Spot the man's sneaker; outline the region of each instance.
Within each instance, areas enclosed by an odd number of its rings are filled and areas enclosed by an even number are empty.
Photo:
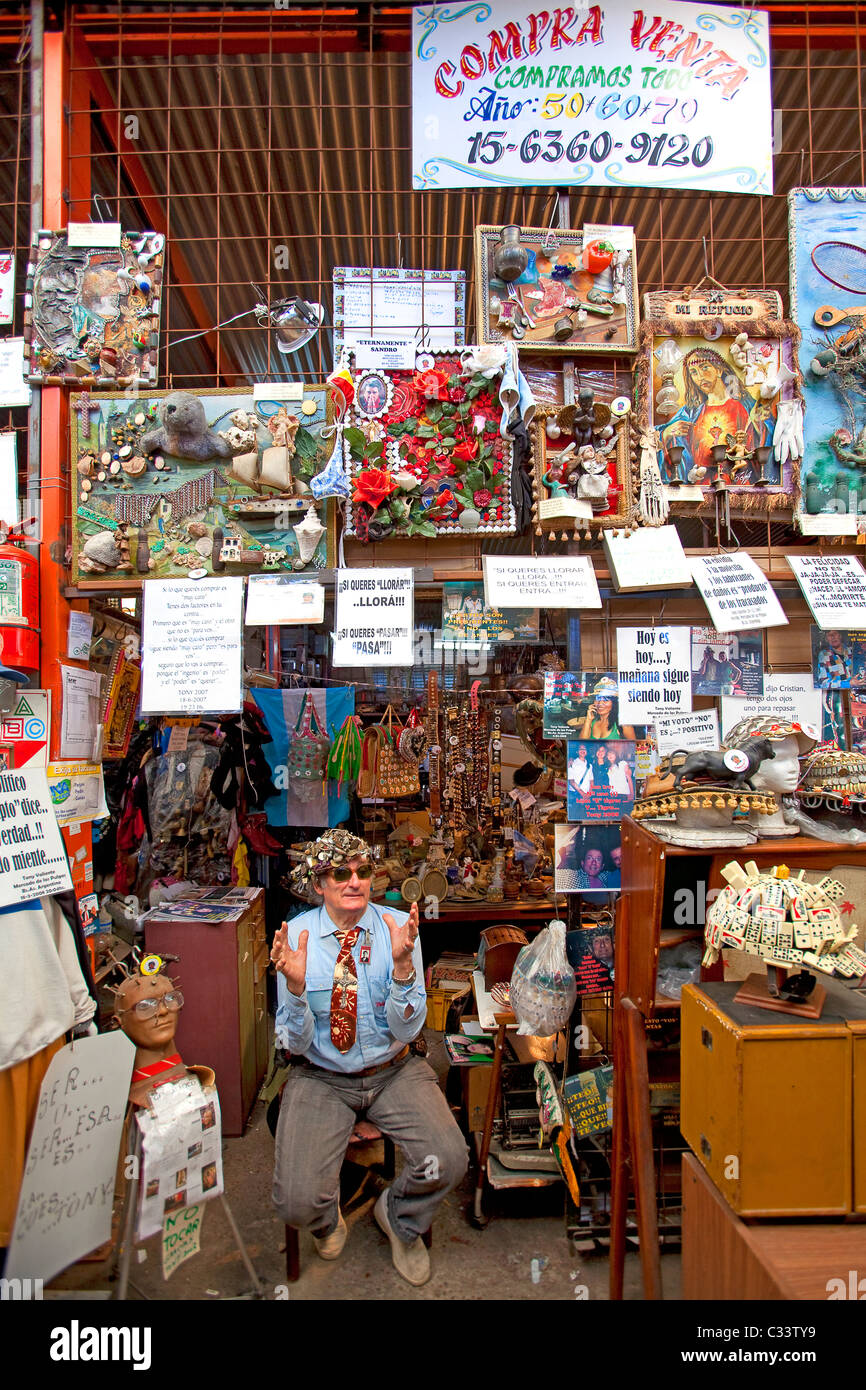
[[[338,1225],[331,1233],[323,1237],[312,1236],[317,1253],[322,1259],[329,1260],[336,1259],[341,1253],[347,1240],[347,1226],[340,1211]]]
[[[431,1270],[429,1254],[420,1237],[408,1245],[400,1239],[391,1226],[387,1212],[387,1200],[388,1188],[380,1196],[374,1208],[374,1216],[379,1227],[388,1238],[391,1244],[393,1264],[398,1273],[413,1286],[420,1286],[426,1283],[431,1276]]]

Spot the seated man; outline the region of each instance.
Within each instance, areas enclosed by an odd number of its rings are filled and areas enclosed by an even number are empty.
[[[399,1145],[406,1161],[398,1177],[377,1201],[373,1215],[390,1242],[394,1267],[410,1284],[421,1285],[430,1278],[429,1255],[420,1237],[430,1228],[437,1206],[466,1174],[467,1147],[428,1063],[409,1053],[408,1045],[421,1031],[427,1014],[416,904],[409,915],[385,913],[370,902],[372,866],[368,844],[344,829],[335,829],[310,842],[291,876],[294,893],[319,905],[278,929],[270,956],[278,975],[277,1039],[295,1058],[282,1097],[276,1140],[273,1200],[286,1224],[312,1230],[317,1251],[325,1259],[337,1258],[346,1241],[346,1226],[339,1208],[339,1173],[355,1122],[363,1114]]]

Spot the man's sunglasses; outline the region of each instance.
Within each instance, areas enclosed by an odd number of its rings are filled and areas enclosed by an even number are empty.
[[[374,872],[372,863],[366,862],[354,869],[347,866],[335,867],[330,870],[331,875],[336,883],[345,883],[349,882],[355,873],[360,880],[366,880],[371,878]]]

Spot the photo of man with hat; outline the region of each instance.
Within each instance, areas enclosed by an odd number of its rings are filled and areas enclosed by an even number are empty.
[[[415,904],[410,913],[389,913],[369,901],[373,868],[370,846],[346,829],[333,829],[305,845],[291,877],[293,893],[316,905],[277,930],[270,957],[278,973],[277,1041],[294,1059],[283,1093],[277,1127],[273,1201],[286,1224],[311,1230],[319,1256],[335,1260],[345,1245],[347,1230],[339,1205],[339,1173],[356,1120],[366,1117],[399,1146],[405,1160],[397,1178],[377,1201],[373,1215],[390,1242],[394,1266],[404,1279],[418,1287],[430,1278],[430,1258],[421,1238],[429,1230],[438,1205],[466,1174],[467,1147],[430,1066],[408,1048],[424,1027],[427,1003]]]

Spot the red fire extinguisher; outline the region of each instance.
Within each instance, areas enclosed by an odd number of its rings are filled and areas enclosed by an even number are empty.
[[[24,548],[10,540],[0,544],[0,662],[3,666],[34,671],[39,670],[39,561]]]

